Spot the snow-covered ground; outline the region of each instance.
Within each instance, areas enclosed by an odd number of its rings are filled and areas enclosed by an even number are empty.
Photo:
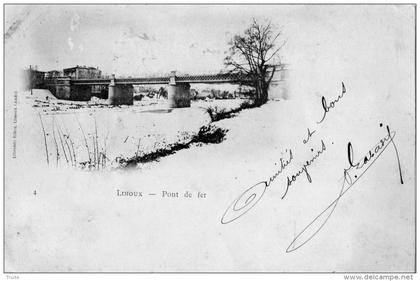
[[[211,123],[206,108],[215,107],[228,110],[236,108],[245,100],[227,100],[193,101],[191,108],[169,109],[166,100],[147,99],[135,102],[133,106],[121,106],[115,107],[107,105],[106,101],[95,98],[88,102],[67,101],[55,99],[47,90],[33,90],[32,94],[26,91],[18,100],[18,116],[26,118],[25,122],[19,121],[19,128],[26,137],[30,134],[30,138],[19,138],[17,147],[25,149],[17,152],[20,157],[29,157],[28,153],[34,153],[41,165],[48,164],[54,167],[60,166],[97,169],[118,167],[117,158],[128,158],[149,153],[176,143],[186,143],[198,132],[200,127]]]
[[[183,132],[189,134],[210,121],[203,108],[209,103],[194,103],[191,108],[175,109],[170,112],[159,110],[144,110],[141,106],[110,108],[77,109],[56,113],[33,107],[20,97],[17,116],[17,144],[16,159],[9,158],[6,176],[6,250],[7,270],[34,271],[217,271],[364,271],[411,270],[413,232],[414,178],[412,167],[414,156],[412,117],[403,111],[385,115],[396,107],[384,100],[369,110],[358,110],[362,93],[348,86],[349,93],[321,125],[316,123],[322,115],[320,97],[272,101],[258,108],[242,110],[236,117],[219,121],[214,124],[229,130],[223,143],[190,147],[137,170],[86,171],[64,164],[56,168],[53,150],[50,156],[50,167],[46,166],[45,148],[39,112],[48,135],[48,148],[52,150],[51,130],[53,122],[74,141],[77,157],[87,157],[81,126],[92,148],[96,122],[100,149],[106,147],[107,155],[132,155],[136,153],[139,137],[142,150],[152,146],[157,142],[173,142]],[[289,254],[284,253],[292,238],[336,197],[340,190],[343,170],[347,165],[346,145],[351,140],[357,160],[387,132],[379,122],[387,123],[397,132],[396,143],[399,148],[405,183],[400,186],[395,155],[390,146],[354,188],[340,200],[335,212],[320,233],[300,250]],[[279,158],[287,156],[286,148],[293,151],[293,163],[270,186],[256,207],[235,222],[225,225],[220,223],[221,216],[235,198],[252,185],[268,179],[279,169]],[[308,168],[312,184],[302,175],[292,186],[284,200],[287,176],[292,176],[321,146],[322,139],[328,149]],[[117,196],[118,190],[143,192],[144,198]],[[316,131],[308,144],[302,144],[309,128]],[[179,198],[162,198],[163,191],[179,193]],[[187,190],[194,195],[190,200],[182,196]],[[197,198],[197,192],[206,193],[206,198]],[[313,265],[314,255],[322,262]],[[330,100],[336,93],[324,93]],[[376,262],[382,256],[394,257]],[[11,141],[6,141],[6,147],[12,147]],[[255,258],[266,262],[254,263]],[[359,263],[362,258],[366,267]]]

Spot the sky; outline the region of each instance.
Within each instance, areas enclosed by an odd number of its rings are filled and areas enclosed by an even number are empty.
[[[97,66],[105,72],[123,75],[132,75],[158,73],[168,73],[173,70],[186,73],[214,73],[223,69],[223,59],[227,56],[228,43],[234,34],[242,32],[251,22],[254,17],[263,22],[272,21],[280,31],[283,17],[277,15],[289,12],[277,8],[275,12],[269,7],[259,7],[257,11],[249,7],[231,6],[151,6],[147,5],[129,6],[10,6],[6,8],[6,35],[9,45],[18,42],[17,49],[21,49],[22,63],[36,65],[41,70],[60,69],[77,65]]]

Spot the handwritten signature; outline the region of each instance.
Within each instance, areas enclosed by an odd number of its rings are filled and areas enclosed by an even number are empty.
[[[344,194],[360,179],[391,143],[393,144],[397,160],[401,185],[403,181],[398,151],[394,139],[396,132],[390,130],[389,126],[386,126],[387,131],[387,135],[382,138],[357,162],[354,161],[353,146],[351,142],[348,142],[347,149],[348,167],[343,170],[344,177],[342,185],[338,196],[301,231],[294,238],[285,251],[288,253],[295,251],[310,241],[324,226],[334,211],[339,201]],[[287,166],[289,166],[293,159],[293,154],[291,149],[287,149],[288,156],[284,158],[280,158],[280,168],[268,180],[260,182],[248,188],[235,199],[226,210],[221,219],[221,224],[228,224],[238,219],[254,208],[264,195],[267,189],[278,176],[283,173]],[[306,161],[299,171],[287,177],[287,187],[281,199],[284,199],[288,192],[290,187],[296,180],[299,176],[305,174],[309,183],[313,182],[307,168],[327,150],[326,146],[323,140],[321,140],[321,147],[311,159]],[[326,115],[344,95],[347,90],[342,82],[342,92],[337,99],[327,105],[324,97],[322,97],[322,104],[324,111],[321,121],[317,122],[318,124],[324,121]],[[306,144],[315,132],[308,129],[308,135],[302,142]],[[384,125],[380,124],[381,128]]]
[[[295,237],[286,250],[287,253],[297,250],[308,242],[321,230],[332,214],[342,196],[360,179],[391,143],[392,143],[396,154],[401,184],[403,184],[403,181],[399,156],[397,148],[394,142],[394,138],[396,133],[395,131],[390,131],[389,126],[387,126],[387,135],[384,137],[376,144],[356,163],[353,160],[353,150],[351,142],[348,143],[347,150],[349,166],[344,169],[344,180],[338,197],[334,200],[319,214]]]

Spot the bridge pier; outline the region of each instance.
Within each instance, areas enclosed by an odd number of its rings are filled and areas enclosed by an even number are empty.
[[[46,87],[53,95],[59,99],[70,99],[71,87],[71,79],[69,78],[60,78],[58,79],[49,81],[49,83],[46,83]]]
[[[133,85],[117,85],[115,82],[115,76],[113,76],[109,85],[108,90],[108,104],[113,105],[133,105],[133,91],[134,93]]]
[[[49,84],[46,88],[56,97],[59,99],[78,101],[89,101],[91,98],[91,86],[87,85],[71,85],[71,79],[66,77],[67,78],[60,78],[55,80],[53,84]]]
[[[178,108],[189,107],[191,106],[190,89],[190,84],[188,83],[177,83],[175,79],[176,78],[176,74],[173,70],[171,73],[170,81],[168,87],[168,104],[169,108]]]

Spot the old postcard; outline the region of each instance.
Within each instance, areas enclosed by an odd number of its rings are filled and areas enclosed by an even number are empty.
[[[130,272],[196,272],[375,273],[415,273],[416,182],[415,165],[416,116],[415,69],[415,5],[241,5],[99,5],[17,5],[4,5],[4,269],[5,273]]]

